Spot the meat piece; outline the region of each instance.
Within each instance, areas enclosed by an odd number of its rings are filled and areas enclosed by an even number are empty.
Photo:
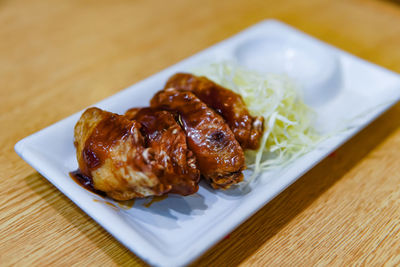
[[[233,132],[236,138],[244,149],[258,149],[263,130],[263,117],[252,117],[249,113],[245,104],[241,96],[232,91],[225,88],[204,77],[198,77],[194,75],[186,73],[177,73],[168,80],[164,88],[174,88],[178,90],[185,90],[193,92],[200,99],[224,118]]]
[[[169,89],[158,92],[151,101],[151,107],[165,109],[171,111],[176,112],[178,119],[186,134],[189,149],[192,150],[196,157],[201,174],[208,180],[214,188],[229,188],[231,185],[242,181],[243,177],[242,171],[245,167],[245,162],[243,150],[231,131],[229,127],[221,117],[198,98],[191,92],[172,89]]]
[[[80,170],[84,175],[92,179],[93,187],[98,190],[106,192],[107,195],[118,200],[126,200],[134,198],[155,195],[161,195],[171,189],[161,184],[152,169],[156,167],[144,157],[144,153],[151,154],[144,146],[144,140],[140,132],[141,125],[124,117],[95,108],[90,108],[84,112],[75,127],[75,133],[74,133],[77,158]]]
[[[196,159],[192,151],[187,148],[186,137],[184,132],[175,119],[173,114],[169,112],[150,108],[135,109],[127,110],[125,115],[130,119],[137,121],[142,125],[141,132],[145,139],[146,147],[152,148],[153,154],[153,160],[163,167],[162,172],[157,176],[162,180],[164,184],[168,184],[172,186],[170,193],[174,193],[182,195],[188,195],[197,192],[200,173],[196,164]]]
[[[154,160],[154,150],[150,147],[146,147],[146,142],[140,131],[142,125],[138,122],[119,115],[104,111],[97,108],[90,108],[84,112],[76,125],[74,134],[77,157],[80,170],[87,177],[91,178],[94,188],[104,192],[109,196],[117,200],[126,200],[134,198],[164,194],[172,190],[173,186],[160,178],[160,174],[162,174],[164,167]]]

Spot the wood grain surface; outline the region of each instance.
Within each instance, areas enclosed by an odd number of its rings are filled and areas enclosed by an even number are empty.
[[[365,59],[400,73],[400,5],[398,1],[354,0],[310,0],[306,1],[238,0],[223,1],[97,0],[40,0],[0,0],[0,241],[0,266],[78,265],[83,266],[141,266],[146,264],[125,248],[26,163],[16,155],[12,147],[19,140],[197,52],[263,19],[276,18],[318,38]],[[270,266],[351,265],[400,265],[400,104],[397,104],[360,133],[319,164],[195,262],[192,266],[205,266],[266,265]]]

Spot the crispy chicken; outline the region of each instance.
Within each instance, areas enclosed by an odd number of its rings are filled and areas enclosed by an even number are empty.
[[[151,107],[168,110],[176,113],[179,122],[186,133],[188,145],[189,149],[195,154],[201,174],[208,180],[214,188],[228,188],[232,185],[242,181],[243,177],[242,171],[245,167],[244,152],[231,130],[222,117],[210,108],[191,92],[187,91],[180,91],[173,89],[167,89],[159,92],[151,99]]]
[[[192,151],[187,148],[186,137],[184,132],[175,119],[173,114],[169,112],[150,108],[143,108],[139,109],[135,108],[127,111],[125,114],[129,119],[137,121],[142,125],[141,132],[145,139],[145,143],[153,152],[153,159],[163,167],[161,173],[157,175],[164,183],[172,186],[170,193],[185,195],[194,194],[198,189],[198,184],[200,177],[200,173],[197,167],[196,159]]]
[[[154,147],[148,146],[142,133],[143,125],[137,121],[129,118],[95,108],[90,108],[84,112],[76,125],[74,134],[77,157],[80,170],[85,176],[91,178],[94,188],[104,192],[109,196],[117,200],[126,200],[138,197],[161,195],[172,191],[176,193],[188,194],[197,191],[197,183],[199,174],[195,167],[188,165],[194,161],[186,147],[186,141],[182,132],[174,142],[175,147],[174,154],[167,154],[178,162],[184,161],[182,168],[189,173],[182,182],[181,180],[176,188],[171,182],[170,178],[164,177],[165,169],[169,169],[167,163],[159,161],[155,154]],[[180,128],[175,124],[171,125],[167,123],[170,127],[165,130],[173,131]],[[168,153],[163,148],[158,150]]]
[[[244,149],[257,149],[260,144],[260,140],[263,130],[263,117],[252,117],[249,113],[245,104],[241,96],[232,91],[225,88],[204,77],[198,77],[194,75],[186,73],[177,73],[170,78],[165,85],[165,89],[172,88],[179,90],[185,90],[193,92],[196,96],[224,118],[233,132],[236,138]]]
[[[84,186],[93,191],[102,192],[117,200],[127,200],[138,197],[157,196],[169,193],[188,195],[197,192],[200,175],[210,182],[211,186],[216,189],[225,189],[243,180],[243,171],[245,167],[244,149],[258,149],[263,130],[263,118],[250,115],[241,96],[223,87],[204,77],[198,77],[191,74],[177,73],[169,79],[164,88],[153,97],[149,108],[132,108],[122,115],[107,112],[97,108],[90,108],[84,112],[75,127],[75,144],[79,168],[78,176],[82,176]]]

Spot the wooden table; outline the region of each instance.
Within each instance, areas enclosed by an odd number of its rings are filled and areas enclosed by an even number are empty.
[[[125,248],[26,163],[16,155],[12,147],[19,140],[207,47],[263,19],[277,18],[303,31],[360,57],[400,73],[400,5],[398,1],[353,0],[333,1],[270,1],[265,0],[195,1],[159,0],[137,1],[89,1],[4,1],[0,5],[0,170],[1,218],[0,265],[95,265],[146,265],[139,258]],[[194,265],[230,266],[235,265],[341,265],[358,264],[367,265],[400,265],[400,103],[399,103],[344,145],[332,156],[324,160],[233,232],[230,237],[222,241],[196,261]]]

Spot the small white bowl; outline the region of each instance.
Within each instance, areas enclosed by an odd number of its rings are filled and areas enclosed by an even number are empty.
[[[338,93],[341,83],[341,71],[340,62],[333,52],[311,41],[293,37],[283,38],[280,36],[270,36],[246,41],[238,46],[235,52],[235,56],[240,64],[248,68],[264,73],[274,73],[285,74],[294,79],[300,86],[303,92],[304,100],[308,105],[317,106],[323,104],[333,99]]]

